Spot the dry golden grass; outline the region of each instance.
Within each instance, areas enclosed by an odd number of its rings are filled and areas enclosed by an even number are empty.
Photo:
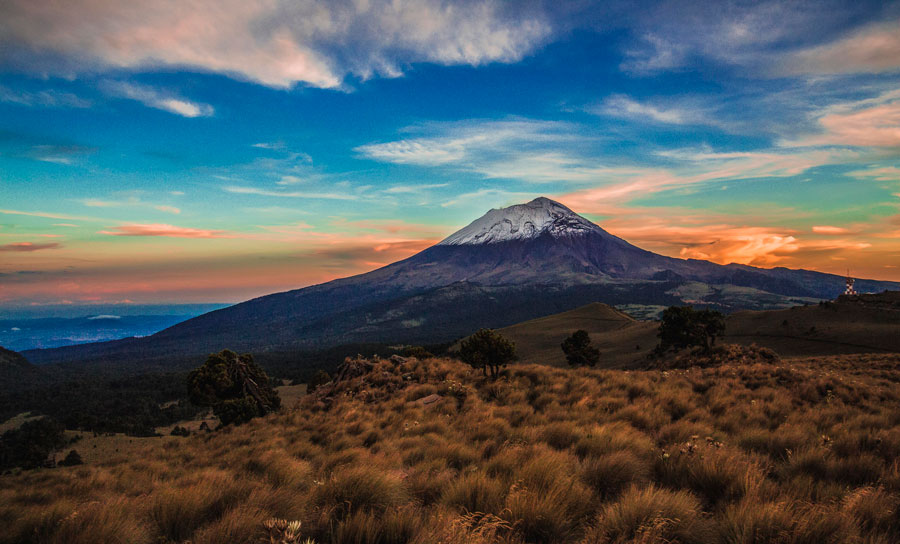
[[[266,520],[300,521],[299,535],[291,542],[344,543],[485,543],[489,542],[682,543],[897,543],[900,522],[900,355],[831,357],[665,371],[574,370],[524,365],[510,368],[494,383],[459,362],[437,359],[399,363],[380,361],[370,373],[301,399],[295,409],[208,434],[130,442],[128,448],[104,449],[104,455],[85,466],[32,471],[0,477],[0,542],[230,542],[271,542]],[[436,392],[441,401],[426,405],[419,400]]]

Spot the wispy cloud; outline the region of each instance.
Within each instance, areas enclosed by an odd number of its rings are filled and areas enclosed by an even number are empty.
[[[874,147],[893,148],[900,147],[900,93],[900,89],[888,91],[867,99],[833,104],[818,111],[814,114],[821,132],[782,142],[783,146],[815,146],[842,145],[860,147]]]
[[[92,217],[47,212],[33,211],[28,211],[5,209],[0,209],[0,213],[8,215],[16,215],[54,219],[61,220],[70,220],[96,222],[103,221],[103,219]]]
[[[271,150],[282,150],[286,148],[284,142],[264,142],[254,143],[251,147],[262,149]]]
[[[246,194],[262,196],[286,198],[320,199],[339,200],[358,200],[361,196],[353,194],[332,192],[328,193],[318,192],[292,191],[284,191],[272,190],[254,187],[240,186],[226,186],[222,189],[227,192],[238,194]]]
[[[411,194],[424,192],[432,189],[441,188],[449,186],[449,183],[435,183],[433,184],[400,185],[391,186],[383,191],[388,194]]]
[[[780,63],[780,71],[789,74],[850,74],[895,72],[900,71],[900,19],[868,25],[857,30],[848,36],[826,44],[809,48],[793,53]]]
[[[86,99],[79,97],[72,93],[50,89],[35,91],[15,90],[0,84],[0,102],[4,102],[29,107],[58,108],[91,108],[92,102]]]
[[[151,209],[173,214],[181,214],[181,209],[175,206],[160,204],[156,204],[144,201],[138,196],[131,195],[123,198],[115,199],[106,199],[90,198],[80,199],[79,202],[85,206],[89,207],[104,208],[122,208],[133,207]]]
[[[381,161],[422,166],[450,168],[476,173],[488,179],[507,179],[530,183],[564,183],[574,186],[590,186],[568,196],[586,204],[590,201],[624,201],[660,191],[719,180],[735,180],[762,177],[787,177],[797,175],[813,167],[858,159],[859,153],[846,149],[809,149],[800,151],[775,148],[756,151],[718,152],[709,148],[665,149],[656,152],[654,163],[666,163],[666,166],[647,166],[645,162],[623,163],[623,157],[595,152],[584,128],[575,124],[529,120],[509,121],[474,121],[428,127],[439,134],[391,142],[366,145],[356,148],[362,155]]]
[[[104,91],[113,96],[138,101],[146,106],[189,118],[210,116],[214,114],[214,109],[211,105],[190,101],[173,93],[143,85],[121,81],[107,81],[101,85]]]
[[[223,230],[214,230],[180,227],[167,224],[131,224],[112,227],[109,227],[105,230],[99,231],[100,234],[116,236],[145,237],[164,237],[209,239],[214,238],[232,238],[233,235]]]
[[[498,2],[469,2],[459,6],[440,0],[401,2],[378,0],[363,2],[297,2],[282,0],[261,3],[235,0],[202,0],[188,3],[172,0],[151,3],[111,3],[74,0],[63,11],[27,0],[12,0],[4,6],[5,15],[0,21],[0,35],[18,47],[65,56],[69,67],[153,68],[160,66],[187,66],[239,77],[282,89],[299,82],[315,87],[338,88],[348,73],[363,78],[400,75],[411,62],[430,62],[448,65],[473,65],[517,61],[544,41],[552,29],[539,10],[505,8]],[[184,103],[170,107],[191,112]]]
[[[82,157],[95,151],[93,148],[77,145],[40,144],[31,146],[20,155],[36,161],[65,165],[71,165],[76,163]]]
[[[495,121],[472,120],[454,123],[428,125],[409,129],[424,132],[428,135],[389,142],[369,144],[358,147],[354,150],[366,157],[382,162],[432,167],[445,166],[478,173],[487,178],[517,179],[528,182],[543,183],[557,181],[585,181],[607,171],[606,167],[572,154],[579,144],[590,139],[578,134],[575,126],[563,122],[526,119],[511,119]]]
[[[894,167],[873,167],[873,168],[848,172],[846,175],[859,178],[871,178],[877,181],[900,181],[900,168]]]
[[[681,106],[671,106],[639,101],[626,95],[618,94],[606,98],[601,105],[588,108],[591,113],[646,122],[653,122],[679,125],[688,124],[707,124],[710,120],[697,108],[689,108]]]
[[[52,249],[58,249],[63,246],[59,243],[41,243],[19,242],[17,243],[13,243],[2,245],[0,245],[0,252],[31,252]]]

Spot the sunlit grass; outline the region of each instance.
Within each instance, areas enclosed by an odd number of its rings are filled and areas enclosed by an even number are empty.
[[[147,441],[85,466],[32,471],[0,477],[0,542],[269,542],[264,522],[275,519],[298,524],[297,542],[340,543],[630,542],[779,543],[895,542],[900,524],[900,356],[847,356],[667,370],[627,371],[510,366],[496,382],[462,364],[439,359],[401,363],[380,362],[368,376],[338,384],[331,393],[302,397],[297,408],[214,433]],[[424,406],[419,400],[436,392],[442,401]]]

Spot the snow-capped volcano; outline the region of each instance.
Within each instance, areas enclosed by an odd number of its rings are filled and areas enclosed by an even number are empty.
[[[599,227],[561,204],[545,197],[539,197],[527,203],[515,205],[506,208],[489,210],[485,215],[443,240],[439,245],[464,245],[487,244],[536,238],[546,233],[555,238],[576,236],[595,231],[603,231]]]
[[[575,308],[589,302],[662,306],[696,301],[694,293],[709,293],[709,302],[725,310],[779,307],[816,299],[832,298],[843,290],[844,278],[811,271],[780,269],[765,269],[667,257],[636,247],[549,198],[539,198],[527,203],[494,210],[439,243],[403,260],[366,273],[292,291],[269,295],[195,317],[148,337],[27,352],[28,360],[40,364],[74,361],[121,361],[142,366],[171,364],[173,354],[194,362],[225,346],[242,351],[282,351],[319,349],[358,343],[432,343],[452,341],[482,327],[498,327]],[[856,286],[865,292],[900,288],[899,283],[858,280]]]

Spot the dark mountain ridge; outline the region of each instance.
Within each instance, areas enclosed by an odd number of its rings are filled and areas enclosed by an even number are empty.
[[[483,326],[497,327],[578,307],[592,300],[612,304],[670,305],[683,302],[673,291],[689,283],[724,287],[709,302],[724,310],[784,306],[816,299],[833,299],[843,291],[843,277],[787,268],[763,269],[738,264],[720,265],[706,261],[671,258],[638,248],[549,199],[540,198],[528,203],[492,211],[441,242],[411,257],[370,272],[301,289],[269,295],[198,316],[147,337],[26,352],[30,360],[39,363],[97,360],[134,362],[204,354],[227,347],[248,351],[309,350],[356,342],[440,342],[452,340]],[[859,279],[856,286],[863,292],[899,288],[900,284]],[[742,297],[733,297],[737,287]]]

